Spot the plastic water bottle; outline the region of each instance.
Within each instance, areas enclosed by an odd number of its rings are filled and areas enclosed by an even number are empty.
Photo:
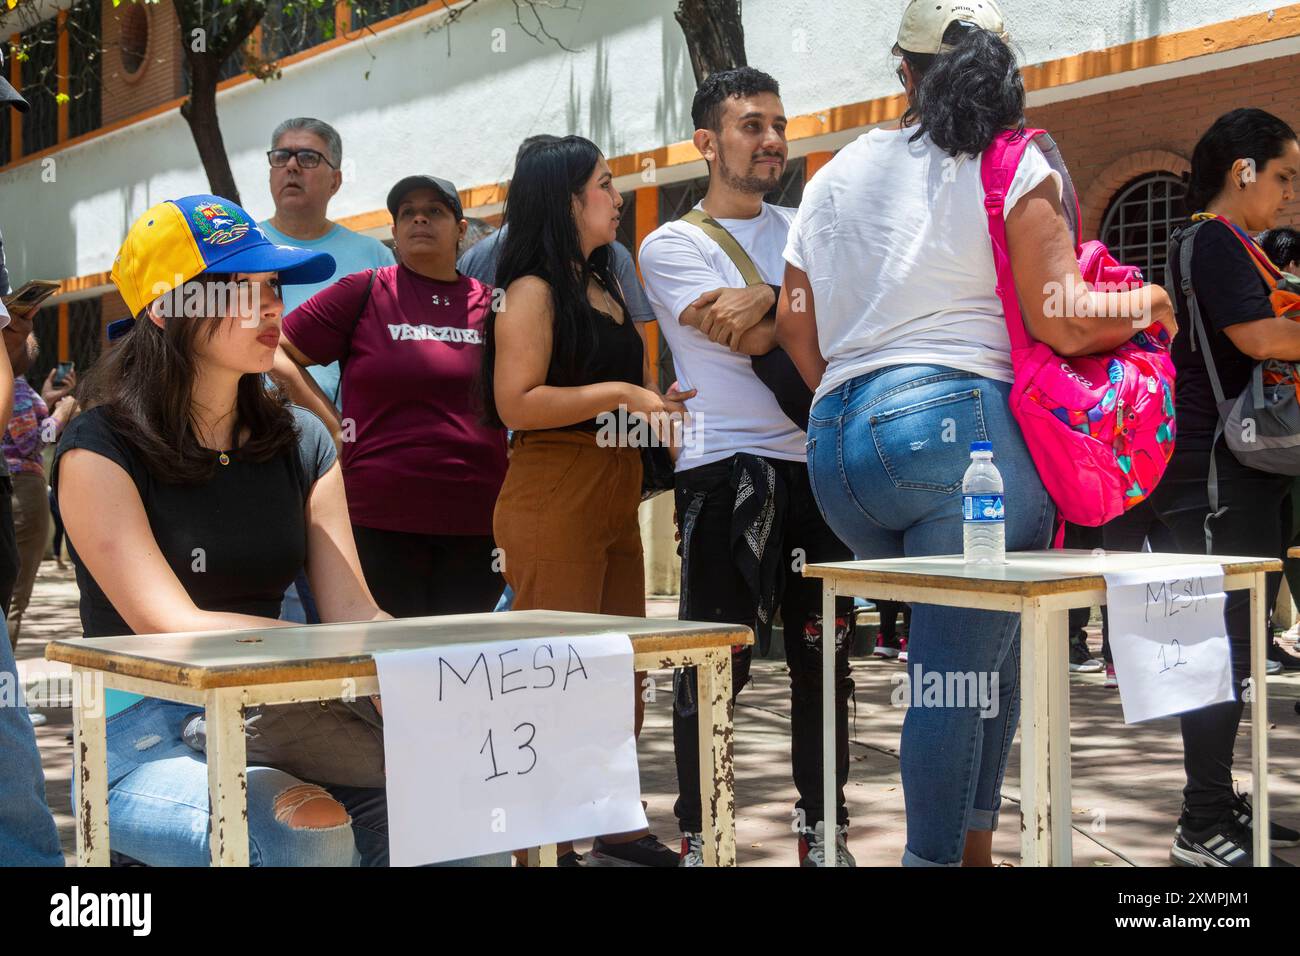
[[[970,449],[971,464],[963,477],[964,557],[966,565],[1005,565],[1005,520],[1002,477],[993,463],[992,443],[986,442],[972,442]]]

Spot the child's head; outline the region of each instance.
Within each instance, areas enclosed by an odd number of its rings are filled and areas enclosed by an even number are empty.
[[[1275,266],[1285,272],[1300,275],[1300,231],[1291,228],[1279,227],[1262,232],[1258,238],[1258,242]]]

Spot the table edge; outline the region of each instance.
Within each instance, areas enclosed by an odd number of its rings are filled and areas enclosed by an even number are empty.
[[[94,647],[95,638],[53,640],[46,645],[45,659],[93,670],[197,690],[376,676],[377,671],[373,654],[326,658],[287,665],[273,661],[211,666],[196,666]],[[746,626],[721,624],[717,627],[660,636],[630,637],[634,654],[671,654],[679,651],[754,644],[754,632]],[[574,635],[580,638],[594,635]]]

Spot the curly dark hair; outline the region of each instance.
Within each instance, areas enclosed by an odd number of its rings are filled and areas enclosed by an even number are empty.
[[[693,100],[691,114],[695,129],[719,130],[722,113],[722,105],[728,98],[750,96],[760,93],[770,93],[780,96],[779,84],[773,77],[753,67],[746,66],[711,73],[698,87]]]
[[[919,124],[911,141],[927,134],[934,144],[952,156],[981,154],[1001,131],[1024,128],[1025,91],[1014,53],[999,36],[960,19],[949,25],[943,39],[952,49],[933,55],[900,51],[916,79],[915,92],[903,117],[904,125]]]

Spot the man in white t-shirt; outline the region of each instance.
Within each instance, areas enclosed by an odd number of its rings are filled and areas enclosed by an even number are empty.
[[[687,405],[693,420],[676,466],[676,506],[682,558],[680,617],[752,625],[765,646],[779,607],[792,686],[792,766],[799,799],[795,811],[801,866],[825,865],[821,754],[821,639],[819,583],[797,573],[803,562],[845,560],[853,557],[821,519],[807,479],[805,431],[809,394],[785,354],[775,347],[774,308],[784,268],[782,255],[794,210],[765,203],[762,197],[778,185],[786,164],[785,116],[775,79],[749,67],[712,73],[699,88],[693,102],[694,142],[710,167],[709,189],[694,213],[658,228],[641,245],[639,263],[649,299],[671,351],[680,388],[699,390]],[[679,789],[675,811],[683,832],[683,865],[701,864],[697,692],[693,669],[676,673],[673,727]],[[837,680],[838,860],[853,865],[843,842],[848,823],[842,793],[847,777],[847,701],[853,686],[849,677],[847,625],[837,620]],[[733,654],[733,687],[736,694],[749,679],[751,647]],[[836,613],[847,620],[850,603],[845,600]]]

